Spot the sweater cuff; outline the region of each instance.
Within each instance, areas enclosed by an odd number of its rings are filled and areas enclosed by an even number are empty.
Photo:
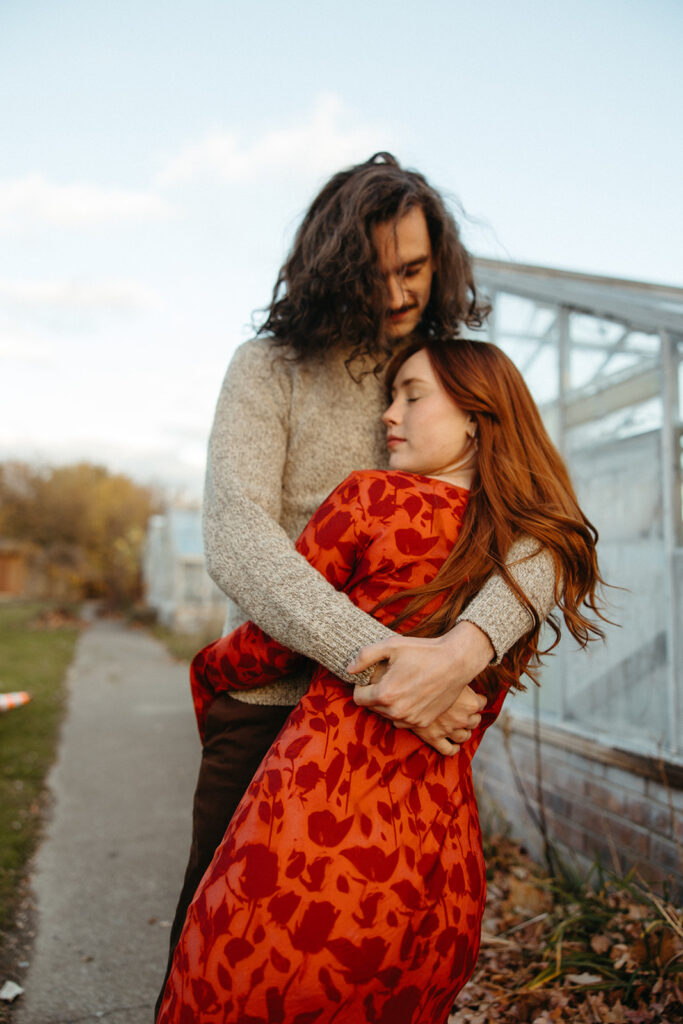
[[[495,651],[494,664],[498,664],[514,644],[533,628],[533,619],[529,611],[520,602],[501,577],[497,575],[490,578],[459,616],[457,621],[470,621],[487,635]],[[545,620],[556,603],[555,589],[556,583],[554,562],[549,550],[540,548],[537,541],[525,536],[514,543],[509,551],[506,563],[508,570],[530,601],[541,621]]]
[[[374,665],[353,676],[347,670],[348,665],[358,654],[362,648],[394,637],[395,633],[376,620],[364,615],[355,625],[353,632],[349,633],[340,620],[336,620],[333,626],[326,632],[325,643],[328,648],[328,657],[319,659],[325,664],[342,680],[352,685],[369,685]],[[340,659],[340,651],[348,652]]]
[[[511,647],[533,627],[533,620],[530,614],[512,593],[500,576],[494,576],[479,594],[475,596],[456,621],[470,621],[484,632],[490,641],[495,653],[492,665],[498,665]]]

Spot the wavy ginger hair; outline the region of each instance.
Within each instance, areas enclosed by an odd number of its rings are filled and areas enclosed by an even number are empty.
[[[524,671],[535,681],[540,654],[548,653],[560,640],[559,620],[552,615],[547,620],[555,638],[543,651],[538,644],[541,626],[538,615],[510,572],[505,560],[512,543],[522,535],[530,536],[551,554],[555,565],[556,599],[566,625],[581,647],[604,635],[594,618],[604,619],[597,598],[596,589],[604,583],[599,572],[596,553],[597,531],[581,511],[565,464],[548,435],[536,405],[518,369],[502,350],[490,343],[460,338],[439,342],[414,343],[401,350],[388,364],[386,378],[389,392],[401,366],[413,353],[424,349],[443,388],[459,408],[472,416],[476,423],[477,466],[458,539],[433,581],[408,593],[412,600],[392,625],[397,626],[445,591],[445,600],[409,633],[413,635],[437,636],[453,627],[459,614],[492,574],[498,573],[531,614],[534,628],[511,649],[501,665],[487,669],[481,678],[490,693],[498,684],[524,690],[520,677]]]

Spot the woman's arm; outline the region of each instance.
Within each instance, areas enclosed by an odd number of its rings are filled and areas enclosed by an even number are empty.
[[[233,690],[244,690],[251,686],[260,687],[279,680],[295,671],[307,659],[278,643],[249,621],[223,637],[199,651],[191,663],[190,672],[191,693],[200,737],[203,744],[207,717],[210,707],[218,695]]]

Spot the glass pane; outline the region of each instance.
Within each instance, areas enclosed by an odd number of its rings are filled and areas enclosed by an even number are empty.
[[[620,625],[606,627],[607,644],[596,643],[586,652],[578,650],[571,638],[565,637],[542,675],[541,708],[545,714],[589,732],[603,733],[608,741],[634,749],[655,750],[671,747],[668,733],[666,613],[666,565],[662,531],[659,431],[595,446],[572,455],[570,467],[582,508],[600,533],[599,554],[602,576],[617,589],[605,592],[610,604],[607,615]],[[526,694],[517,705],[529,711],[532,702]]]

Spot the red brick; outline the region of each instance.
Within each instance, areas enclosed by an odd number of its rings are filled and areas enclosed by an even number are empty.
[[[654,837],[651,844],[651,864],[655,865],[659,868],[666,874],[670,873],[677,876],[680,881],[683,882],[683,859],[681,846],[675,842],[670,841],[656,837]]]
[[[558,840],[567,846],[570,851],[580,853],[584,853],[585,843],[585,831],[578,825],[564,818],[556,816],[551,813],[547,815],[547,820],[550,837],[553,840]]]
[[[613,815],[653,832],[666,836],[671,836],[671,816],[669,809],[652,800],[632,794],[619,788],[602,785],[593,780],[585,780],[584,785],[584,794],[593,807],[609,812]]]

